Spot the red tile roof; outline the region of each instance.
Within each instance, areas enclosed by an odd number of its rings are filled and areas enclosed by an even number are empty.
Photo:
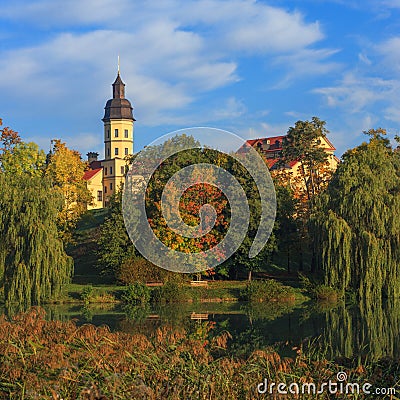
[[[92,179],[95,175],[101,171],[102,171],[103,168],[95,168],[97,169],[93,169],[87,170],[84,174],[83,179],[88,181],[88,180]]]
[[[253,147],[259,142],[262,146],[264,140],[269,140],[271,146],[275,145],[275,141],[279,141],[279,147],[274,147],[269,150],[280,150],[282,147],[282,140],[287,136],[285,135],[280,135],[282,136],[277,136],[261,138],[247,140],[245,144],[245,145],[249,145]],[[325,148],[325,150],[329,150],[333,151],[337,149],[334,146],[327,137],[323,138],[325,139],[329,147]],[[266,151],[270,151],[268,150],[263,150]]]
[[[261,142],[264,140],[269,140],[270,142],[270,144],[275,144],[276,141],[280,141],[280,145],[282,141],[285,136],[286,135],[280,135],[282,136],[278,136],[261,138],[247,140],[246,143],[247,143],[252,146],[256,144],[257,142]]]

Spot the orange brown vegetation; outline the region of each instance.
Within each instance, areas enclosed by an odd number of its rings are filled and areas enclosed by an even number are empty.
[[[251,399],[262,398],[256,392],[257,385],[266,378],[272,382],[321,382],[332,378],[340,370],[346,371],[352,382],[366,381],[384,386],[395,386],[400,364],[383,360],[375,366],[340,366],[332,362],[307,358],[301,348],[296,358],[282,358],[273,349],[267,348],[256,351],[245,360],[222,353],[228,345],[230,335],[226,332],[211,338],[212,324],[207,323],[200,325],[195,334],[189,334],[182,329],[162,328],[152,336],[119,332],[112,332],[106,327],[96,327],[92,325],[77,326],[74,322],[46,321],[44,311],[39,308],[32,308],[29,312],[19,315],[9,322],[4,316],[0,317],[0,399],[7,399],[213,399]]]

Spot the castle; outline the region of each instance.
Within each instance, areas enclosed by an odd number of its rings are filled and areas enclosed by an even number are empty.
[[[279,136],[269,137],[247,140],[244,146],[239,151],[251,146],[260,152],[264,159],[270,171],[282,168],[281,161],[283,154],[283,143],[286,137],[281,135]],[[339,160],[334,153],[336,149],[326,136],[324,137],[321,136],[317,142],[318,146],[322,148],[327,155],[328,168],[333,171],[336,170]],[[285,169],[290,171],[295,176],[297,176],[301,167],[301,162],[295,160],[284,166]]]
[[[104,150],[105,158],[97,161],[98,153],[92,152],[87,153],[90,170],[85,171],[84,178],[93,197],[92,205],[88,205],[88,209],[96,209],[106,207],[112,194],[115,192],[124,181],[127,167],[126,156],[133,155],[134,143],[134,124],[133,109],[129,100],[125,98],[125,85],[122,80],[118,68],[118,74],[112,86],[112,93],[113,97],[107,101],[105,108],[104,116],[102,120],[104,124]]]
[[[104,136],[105,156],[104,160],[97,160],[99,154],[91,151],[87,154],[90,169],[85,172],[84,177],[93,197],[92,205],[88,205],[88,209],[97,209],[107,207],[111,195],[123,184],[128,167],[126,157],[132,155],[134,150],[134,124],[133,109],[129,100],[125,98],[125,85],[122,81],[118,67],[117,77],[112,85],[113,89],[113,98],[108,100],[106,104],[104,116],[102,120],[104,124]],[[263,155],[270,170],[282,167],[278,161],[282,158],[282,144],[285,136],[277,136],[248,140],[239,151],[243,151],[248,146],[254,147]],[[334,155],[335,147],[326,137],[319,140],[319,144],[328,155],[329,167],[334,171],[340,160]],[[282,168],[289,170],[295,176],[299,174],[300,162],[294,161]]]

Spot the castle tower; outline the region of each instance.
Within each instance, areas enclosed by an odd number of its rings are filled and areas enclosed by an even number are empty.
[[[126,164],[125,157],[132,154],[134,145],[133,132],[134,119],[132,111],[133,109],[129,100],[125,98],[125,85],[120,76],[119,67],[117,77],[112,85],[113,89],[113,98],[108,100],[106,104],[104,116],[102,120],[104,124],[104,133],[105,157],[101,164],[103,168],[103,186],[105,206],[109,198],[118,188],[124,182],[125,176]]]

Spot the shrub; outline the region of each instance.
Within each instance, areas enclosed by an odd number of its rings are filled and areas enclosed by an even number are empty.
[[[305,290],[311,294],[315,298],[321,300],[328,300],[332,301],[336,300],[341,297],[339,291],[327,285],[321,284],[317,281],[313,281],[308,277],[302,274],[299,274],[300,281]]]
[[[94,288],[90,285],[84,287],[81,293],[81,298],[85,303],[86,304],[90,303],[93,299],[94,293]]]
[[[116,275],[117,280],[124,284],[132,284],[137,281],[146,282],[165,282],[169,280],[182,281],[182,274],[171,272],[157,266],[142,257],[136,257],[138,256],[126,259],[117,270]]]
[[[315,298],[321,300],[328,300],[332,301],[336,300],[342,296],[339,291],[327,285],[321,284],[318,281],[314,280],[313,281],[308,277],[302,274],[299,274],[300,281],[305,290],[311,294]]]
[[[167,281],[163,286],[157,287],[153,289],[152,296],[152,301],[164,303],[183,302],[187,301],[191,298],[188,289],[183,284],[172,281]]]
[[[138,304],[145,304],[149,302],[150,298],[150,291],[148,287],[144,284],[140,282],[136,282],[129,285],[126,289],[122,296],[122,300],[129,304],[133,305]]]
[[[339,292],[335,289],[329,286],[325,285],[319,285],[315,287],[314,292],[316,298],[322,300],[336,300],[340,297]]]
[[[294,293],[293,288],[286,286],[279,282],[271,279],[267,280],[253,281],[248,284],[245,289],[241,291],[240,299],[245,301],[256,302],[270,301],[294,299]]]

